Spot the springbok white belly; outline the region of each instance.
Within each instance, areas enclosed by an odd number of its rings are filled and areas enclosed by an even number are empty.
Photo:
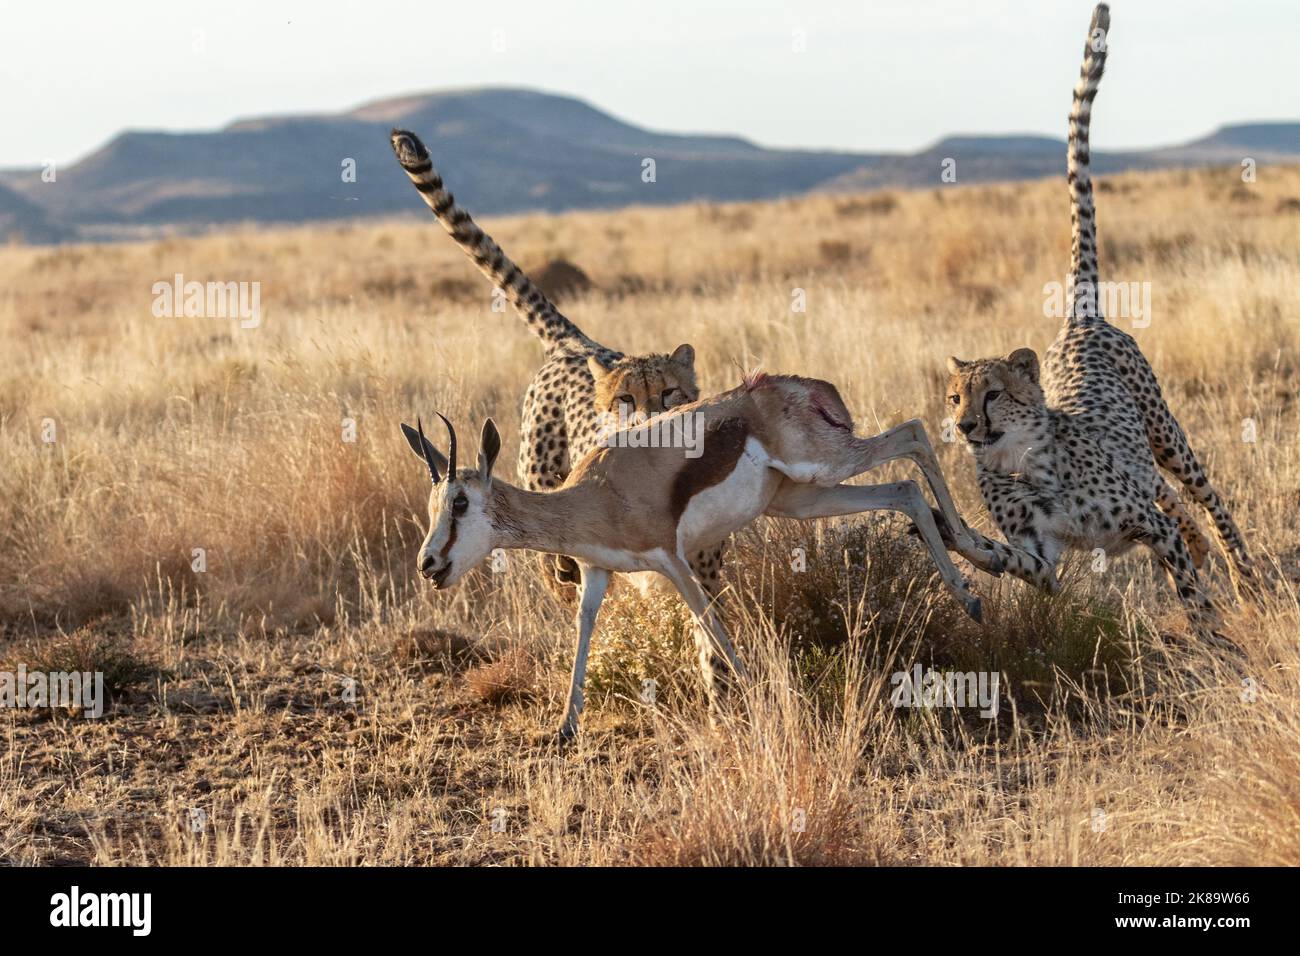
[[[679,551],[687,554],[698,548],[718,543],[731,533],[743,527],[763,512],[783,477],[770,467],[771,459],[762,445],[752,437],[747,442],[733,469],[725,479],[701,491],[692,497],[678,522],[677,537]]]
[[[570,555],[579,560],[609,571],[625,573],[656,570],[664,565],[666,557],[664,550],[658,548],[645,552],[630,551],[612,547],[588,544],[574,547]]]

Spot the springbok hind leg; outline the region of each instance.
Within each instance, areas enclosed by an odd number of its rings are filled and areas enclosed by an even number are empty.
[[[889,510],[901,512],[912,519],[929,551],[944,582],[955,595],[968,614],[976,621],[982,621],[981,600],[974,594],[950,559],[931,508],[915,482],[910,480],[886,484],[865,486],[838,485],[830,488],[786,481],[766,509],[767,515],[805,519],[830,517],[868,511]]]
[[[1003,570],[1001,558],[970,533],[956,508],[932,445],[921,421],[914,419],[869,438],[855,440],[855,451],[850,457],[851,474],[842,475],[840,481],[902,457],[911,460],[919,467],[939,506],[939,510],[947,524],[953,549],[982,570],[997,576]]]

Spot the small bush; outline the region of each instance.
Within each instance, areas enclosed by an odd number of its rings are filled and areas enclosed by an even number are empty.
[[[482,701],[496,707],[535,700],[540,696],[541,680],[542,676],[537,661],[522,646],[512,646],[496,659],[473,668],[466,675],[466,682],[472,692]]]
[[[827,264],[839,264],[847,262],[852,258],[853,250],[850,242],[839,240],[821,240],[818,247],[821,260]]]
[[[895,194],[887,192],[883,192],[860,197],[856,197],[840,203],[835,207],[836,215],[842,218],[857,218],[868,215],[888,215],[896,210],[899,204]]]
[[[152,660],[136,651],[124,638],[106,633],[94,626],[86,626],[70,634],[34,639],[21,652],[8,656],[4,669],[13,670],[21,661],[28,671],[102,673],[105,689],[113,699],[127,691],[144,685],[166,674]]]
[[[663,594],[645,597],[629,591],[606,603],[588,661],[587,692],[590,699],[621,697],[639,700],[648,680],[655,681],[655,700],[660,703],[688,694],[701,683],[695,654],[693,618],[683,602]]]
[[[393,656],[398,663],[407,666],[426,667],[437,670],[453,671],[464,664],[472,655],[474,643],[459,633],[436,628],[423,628],[412,630],[400,636],[394,643]]]

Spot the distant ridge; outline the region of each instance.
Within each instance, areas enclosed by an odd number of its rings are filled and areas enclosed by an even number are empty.
[[[575,98],[522,89],[488,88],[413,94],[371,102],[338,114],[265,116],[238,120],[219,130],[183,132],[125,131],[72,166],[60,169],[56,183],[42,183],[39,170],[0,170],[0,238],[39,243],[76,238],[102,238],[168,229],[199,231],[235,222],[282,223],[424,213],[388,149],[388,131],[396,125],[419,132],[457,195],[476,214],[773,198],[815,191],[937,185],[941,161],[954,158],[963,183],[1034,178],[1064,173],[1064,141],[1042,136],[951,136],[915,154],[877,154],[763,148],[738,136],[663,133],[636,127]],[[1234,161],[1250,154],[1261,160],[1300,159],[1300,122],[1234,124],[1181,147],[1093,155],[1098,172]],[[654,160],[654,182],[643,181],[646,159]],[[344,181],[344,163],[355,163],[355,182]]]
[[[58,242],[75,237],[73,231],[56,224],[44,209],[10,189],[0,184],[0,241],[17,241],[29,244],[46,244]]]
[[[1300,153],[1300,123],[1288,122],[1242,124],[1226,126],[1208,136],[1188,145],[1192,147],[1215,147],[1228,146],[1289,155]]]

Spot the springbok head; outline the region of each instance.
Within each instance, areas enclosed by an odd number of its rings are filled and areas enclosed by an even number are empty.
[[[476,468],[457,468],[457,436],[450,422],[440,414],[450,437],[448,454],[444,457],[425,436],[419,418],[415,429],[403,422],[401,428],[412,450],[427,466],[432,483],[428,504],[429,529],[417,555],[417,571],[439,589],[451,587],[466,573],[491,553],[496,536],[492,520],[491,472],[500,449],[500,436],[490,417],[483,425]]]

